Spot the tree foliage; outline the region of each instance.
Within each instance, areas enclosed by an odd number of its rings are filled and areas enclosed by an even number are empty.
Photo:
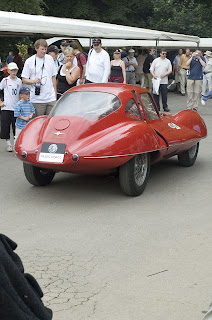
[[[0,11],[17,12],[29,14],[41,15],[45,14],[44,8],[45,9],[46,9],[46,5],[44,1],[42,0],[32,0],[34,1],[28,0],[4,0],[0,0]]]
[[[74,0],[53,0],[45,0],[47,7],[46,12],[45,10],[46,15],[62,17],[70,18],[91,20],[111,23],[118,24],[136,26],[140,26],[144,27],[147,22],[146,18],[151,12],[151,5],[149,0],[145,0],[141,1],[133,0],[130,1],[126,0],[122,0],[117,6],[117,2],[105,0],[82,0],[78,2]],[[143,11],[146,13],[142,15]]]
[[[79,19],[84,19],[105,22],[154,29],[166,31],[200,36],[201,37],[212,37],[212,25],[210,22],[212,18],[212,4],[211,0],[205,0],[204,2],[200,0],[141,0],[123,0],[119,2],[104,0],[82,0],[78,2],[74,0],[44,0],[46,4],[45,14],[55,16]]]
[[[151,27],[154,23],[155,29],[160,30],[179,33],[194,35],[201,37],[211,37],[212,33],[212,26],[210,22],[212,17],[212,4],[210,3],[194,0],[155,0],[153,4],[153,11],[151,16],[149,17],[148,22]]]

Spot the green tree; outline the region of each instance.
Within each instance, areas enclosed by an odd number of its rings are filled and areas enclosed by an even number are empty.
[[[175,0],[156,0],[152,1],[153,5],[152,10],[153,8],[152,14],[148,20],[148,25],[158,30],[194,35],[201,37],[211,37],[212,33],[212,27],[210,22],[212,17],[212,8],[211,1],[202,3],[202,1],[194,0],[181,0],[183,1]]]
[[[118,3],[114,1],[102,0],[84,0],[78,1],[72,0],[66,1],[68,0],[45,0],[46,6],[45,13],[46,15],[62,17],[79,19],[83,19],[103,22],[126,25],[145,27],[147,22],[147,18],[151,13],[152,10],[151,5],[151,0],[145,0],[141,1],[135,0],[123,0]]]
[[[45,2],[42,0],[32,0],[34,1],[28,0],[9,0],[11,1],[5,0],[0,0],[0,10],[3,11],[19,12],[22,13],[39,15],[43,15],[45,6]]]
[[[45,0],[46,7],[45,11],[45,15],[52,16],[67,18],[81,19],[85,19],[90,20],[99,21],[100,17],[98,8],[94,5],[93,1],[89,0],[81,0],[77,2],[78,1],[68,0],[70,1],[64,0]]]

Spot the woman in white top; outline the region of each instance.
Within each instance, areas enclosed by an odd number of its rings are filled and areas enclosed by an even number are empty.
[[[111,61],[111,71],[109,79],[109,82],[123,83],[126,84],[126,75],[125,64],[121,59],[121,53],[120,49],[116,49],[113,56],[114,58],[115,59]]]
[[[73,64],[74,57],[74,49],[70,47],[69,47],[64,51],[65,59],[65,64],[59,67],[57,77],[57,98],[59,99],[62,94],[74,86],[75,86],[80,75],[80,68],[77,66]]]

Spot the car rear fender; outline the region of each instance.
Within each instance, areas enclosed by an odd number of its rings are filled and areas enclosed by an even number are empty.
[[[131,121],[124,124],[120,124],[106,129],[86,138],[85,138],[73,146],[70,147],[69,151],[72,153],[79,153],[80,156],[99,157],[123,156],[155,151],[156,150],[167,149],[166,143],[156,133],[147,123],[143,122],[136,123]]]
[[[15,148],[17,152],[20,148],[23,150],[29,150],[36,149],[39,144],[40,144],[42,140],[43,132],[44,131],[47,124],[47,116],[40,116],[30,121],[24,128],[21,132],[17,140]]]

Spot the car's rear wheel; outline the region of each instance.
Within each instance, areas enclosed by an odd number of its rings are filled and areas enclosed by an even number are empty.
[[[144,153],[144,154],[137,155],[126,163],[121,166],[119,170],[119,179],[121,190],[125,193],[130,196],[138,196],[143,193],[147,183],[150,169],[150,157],[148,153]]]
[[[44,186],[50,184],[53,179],[55,175],[55,172],[47,169],[36,167],[32,165],[25,163],[23,163],[24,172],[27,179],[32,185],[39,186]]]
[[[185,166],[187,167],[191,166],[195,163],[198,153],[199,147],[199,143],[197,143],[197,144],[193,146],[186,151],[178,155],[178,159],[179,163],[181,166]]]

